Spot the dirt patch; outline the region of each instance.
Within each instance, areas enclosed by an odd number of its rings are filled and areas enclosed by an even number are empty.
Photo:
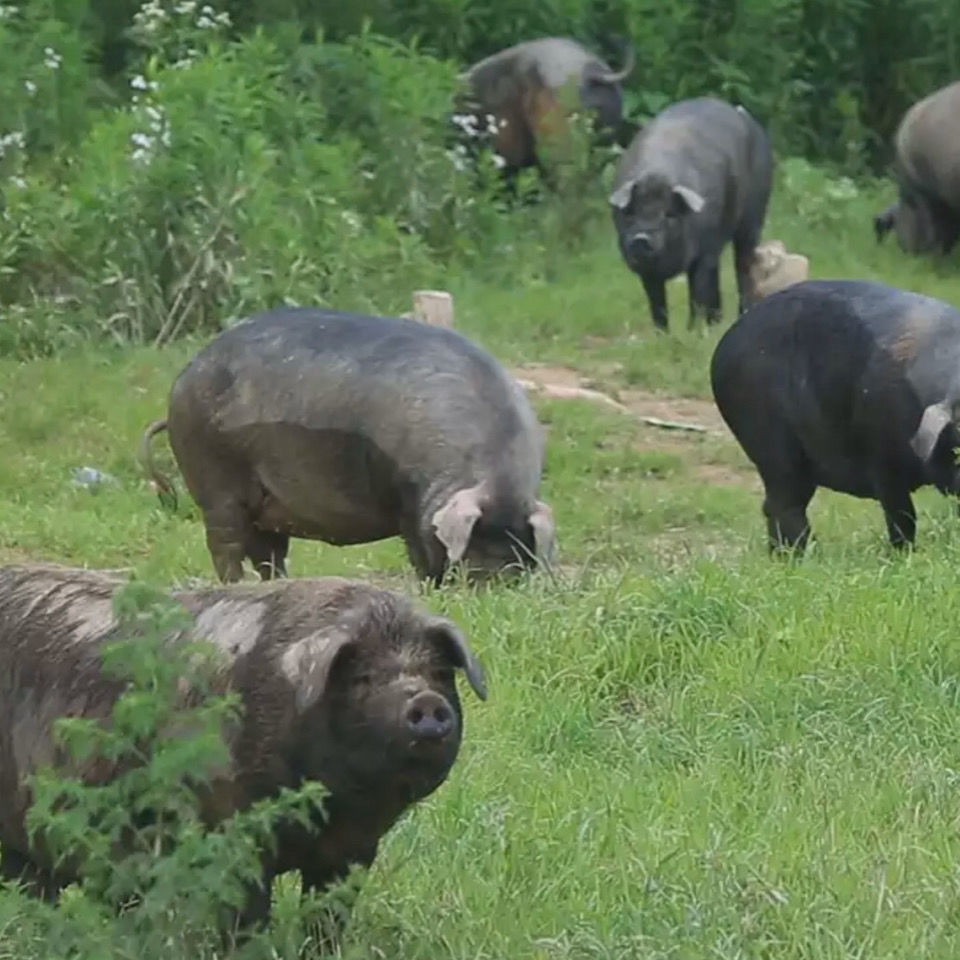
[[[702,461],[718,443],[736,443],[714,403],[705,399],[673,397],[651,391],[635,389],[614,390],[607,393],[597,393],[594,382],[570,367],[533,363],[516,368],[511,372],[519,381],[535,385],[538,391],[550,395],[571,397],[584,390],[583,399],[606,406],[614,405],[624,412],[637,418],[641,431],[638,447],[646,451],[657,450],[680,455],[689,463],[694,478],[712,486],[733,487],[759,492],[763,488],[753,466],[736,466]],[[652,417],[658,420],[704,428],[700,430],[669,429],[644,422],[644,417]]]
[[[711,434],[733,438],[713,401],[692,398],[672,397],[650,391],[629,389],[618,391],[618,399],[632,413],[639,417],[654,417],[660,419],[703,426]]]
[[[733,439],[714,403],[704,399],[673,397],[645,390],[624,389],[603,394],[599,397],[585,398],[610,404],[618,404],[639,418],[652,417],[661,420],[704,427],[707,433]],[[519,380],[533,383],[545,393],[557,388],[559,395],[570,395],[569,391],[595,389],[594,381],[580,375],[574,368],[541,364],[526,364],[513,370],[512,374]],[[664,433],[663,428],[646,424],[647,429]],[[688,431],[677,430],[676,435],[683,435]],[[692,437],[700,431],[689,431]]]
[[[582,378],[576,370],[568,367],[544,365],[532,363],[513,369],[511,372],[514,377],[518,379],[531,381],[542,387],[552,386],[575,387],[582,387]]]

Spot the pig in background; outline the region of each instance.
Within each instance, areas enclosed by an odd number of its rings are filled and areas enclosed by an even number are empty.
[[[460,630],[449,620],[431,615],[398,594],[339,577],[184,591],[172,594],[195,618],[187,639],[209,640],[219,649],[227,665],[221,683],[240,694],[244,710],[239,727],[230,738],[231,765],[200,793],[205,822],[214,824],[285,787],[295,788],[304,780],[321,781],[331,793],[326,800],[327,821],[314,833],[294,825],[277,827],[275,853],[263,851],[263,883],[240,914],[241,925],[264,919],[269,912],[271,884],[278,873],[299,869],[305,889],[322,889],[345,876],[353,864],[368,866],[375,858],[380,839],[407,808],[431,794],[445,780],[457,756],[464,724],[454,676],[461,669],[479,698],[487,698],[483,672]],[[69,864],[54,865],[44,848],[29,845],[24,821],[31,797],[23,778],[55,760],[53,721],[66,714],[106,720],[124,684],[101,673],[100,648],[118,635],[112,599],[121,581],[101,573],[50,566],[0,567],[0,870],[4,878],[29,881],[36,893],[50,897],[73,878]],[[88,782],[105,782],[120,772],[101,759],[77,772]]]
[[[198,354],[172,385],[167,418],[148,427],[141,446],[141,461],[159,489],[170,493],[173,485],[152,466],[150,437],[165,428],[185,483],[203,513],[208,545],[218,577],[226,583],[240,580],[245,556],[264,579],[283,574],[291,535],[342,545],[366,543],[401,535],[418,576],[439,584],[450,567],[461,562],[473,577],[516,571],[552,559],[555,541],[552,511],[538,496],[543,463],[543,435],[526,395],[496,359],[455,331],[399,318],[366,316],[312,308],[284,308],[253,317],[225,331]]]
[[[960,235],[960,82],[956,82],[933,93],[913,105],[905,114],[895,134],[894,170],[899,192],[898,200],[874,218],[874,228],[878,243],[893,228],[901,248],[905,253],[918,254],[931,252],[950,253]]]
[[[960,409],[960,311],[941,301],[869,281],[831,280],[801,282],[774,294],[747,311],[719,340],[711,364],[712,389],[719,411],[762,478],[770,548],[804,549],[811,531],[805,509],[818,486],[881,502],[892,546],[913,545],[917,517],[910,493],[923,485],[933,485],[943,494],[960,496],[960,471],[953,452],[960,443],[956,417]]]
[[[562,135],[568,120],[561,92],[571,83],[575,86],[579,102],[602,134],[625,144],[633,131],[624,123],[621,83],[634,68],[633,48],[627,47],[627,60],[622,70],[614,71],[603,61],[574,40],[558,37],[548,37],[524,42],[498,52],[472,65],[461,77],[468,90],[462,104],[473,108],[469,123],[462,116],[460,122],[478,132],[490,126],[494,149],[504,161],[507,174],[536,165],[542,160],[538,152],[545,139]]]
[[[719,263],[722,250],[732,240],[741,312],[756,300],[751,274],[754,252],[761,235],[772,185],[773,157],[767,133],[746,110],[708,97],[672,103],[641,129],[620,159],[609,201],[622,257],[629,268],[641,277],[655,326],[665,331],[668,327],[665,281],[684,272],[688,279],[690,325],[702,311],[708,323],[719,322],[721,310]]]

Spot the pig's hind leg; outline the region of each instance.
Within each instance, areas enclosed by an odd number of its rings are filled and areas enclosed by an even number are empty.
[[[286,562],[289,546],[289,536],[278,532],[253,528],[248,536],[246,552],[262,581],[287,577]]]

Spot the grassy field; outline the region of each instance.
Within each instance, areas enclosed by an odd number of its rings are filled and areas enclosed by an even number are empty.
[[[820,491],[810,513],[819,541],[802,564],[777,563],[766,558],[757,478],[710,402],[707,367],[718,333],[686,332],[685,284],[671,284],[672,336],[653,335],[638,281],[622,267],[608,225],[548,283],[535,275],[519,290],[474,277],[450,277],[459,327],[513,365],[545,364],[550,375],[580,376],[621,399],[627,414],[583,401],[535,399],[550,436],[544,492],[556,511],[561,553],[557,578],[537,577],[511,590],[433,592],[425,600],[464,625],[489,674],[491,697],[486,704],[464,692],[467,738],[449,782],[394,829],[368,879],[345,946],[346,957],[400,960],[529,960],[943,958],[960,956],[960,645],[953,573],[960,560],[960,526],[950,505],[928,490],[920,494],[919,550],[904,557],[890,553],[879,506]],[[145,423],[163,414],[168,385],[198,344],[185,343],[166,350],[96,351],[21,365],[0,360],[0,562],[43,560],[96,567],[126,567],[163,584],[213,578],[199,519],[188,502],[174,516],[163,512],[138,472],[133,453]],[[960,303],[958,266],[904,258],[893,243],[876,247],[868,219],[883,198],[860,195],[819,202],[800,182],[780,191],[766,233],[811,256],[815,276],[876,278]],[[344,549],[294,541],[292,575],[344,573],[415,591],[399,542]],[[707,434],[668,433],[648,426],[635,414],[647,411],[701,422]],[[72,470],[86,464],[117,479],[94,492],[71,485]],[[728,320],[735,301],[729,262],[722,277]]]

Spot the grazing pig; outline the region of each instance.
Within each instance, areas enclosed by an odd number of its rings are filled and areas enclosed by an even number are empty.
[[[960,82],[955,82],[920,100],[907,111],[895,134],[895,175],[899,189],[899,200],[874,218],[874,230],[879,243],[890,229],[895,229],[901,250],[914,254],[935,251],[949,253],[960,235]]]
[[[710,324],[720,320],[719,260],[724,247],[732,238],[741,312],[755,300],[751,275],[754,251],[763,228],[772,181],[773,157],[765,129],[745,110],[708,97],[678,102],[666,108],[639,132],[620,159],[609,201],[622,255],[628,267],[641,277],[656,328],[666,331],[668,324],[665,281],[681,273],[687,272],[691,326],[702,307]]]
[[[184,639],[207,640],[220,649],[226,664],[214,691],[236,690],[244,707],[239,726],[228,738],[231,761],[199,794],[204,821],[213,825],[260,799],[309,780],[321,781],[330,793],[325,802],[328,819],[314,832],[298,827],[278,826],[276,851],[263,851],[263,887],[253,894],[239,919],[242,925],[267,917],[272,879],[281,872],[299,869],[305,889],[321,889],[344,877],[352,864],[369,865],[376,856],[379,841],[406,808],[431,794],[448,777],[462,738],[462,714],[453,672],[461,668],[477,695],[486,699],[483,672],[458,628],[448,620],[427,614],[401,595],[343,578],[322,578],[184,591],[172,594],[194,618]],[[50,566],[0,567],[0,870],[6,879],[26,879],[37,893],[51,897],[73,878],[68,865],[55,865],[42,847],[29,844],[24,821],[31,798],[24,777],[56,759],[53,722],[63,714],[106,720],[125,684],[100,672],[100,649],[121,631],[113,612],[113,596],[121,581],[101,573]],[[82,765],[76,774],[91,783],[106,782],[120,772],[115,764],[100,759]]]
[[[197,355],[172,386],[167,419],[147,427],[140,459],[160,490],[170,493],[173,486],[152,465],[148,440],[165,427],[186,485],[203,512],[209,550],[221,582],[240,581],[244,556],[249,557],[263,579],[283,574],[290,535],[352,545],[401,535],[418,574],[439,584],[450,565],[463,561],[475,576],[510,569],[552,556],[554,531],[551,509],[538,499],[544,439],[524,392],[493,357],[456,332],[399,318],[363,316],[312,308],[284,308],[253,317],[225,331]]]
[[[626,65],[617,72],[572,39],[550,37],[524,42],[498,52],[472,65],[461,78],[467,85],[477,118],[470,125],[485,128],[487,115],[493,117],[493,146],[505,162],[508,174],[539,163],[538,147],[543,139],[562,134],[566,121],[565,105],[561,103],[563,89],[571,82],[575,84],[581,106],[592,115],[599,129],[625,140],[621,83],[634,67],[633,48],[628,48]]]
[[[751,278],[756,300],[761,299],[790,285],[807,279],[809,274],[809,259],[803,255],[789,253],[782,241],[774,240],[760,245],[755,250],[753,263],[751,267]]]
[[[833,280],[800,282],[768,297],[745,313],[720,339],[711,362],[712,389],[719,411],[763,479],[770,548],[805,548],[810,531],[805,509],[818,486],[881,502],[891,543],[898,547],[914,542],[916,519],[911,492],[929,483],[945,494],[960,495],[960,475],[952,453],[960,440],[954,412],[960,412],[960,312],[942,301],[871,282]]]

